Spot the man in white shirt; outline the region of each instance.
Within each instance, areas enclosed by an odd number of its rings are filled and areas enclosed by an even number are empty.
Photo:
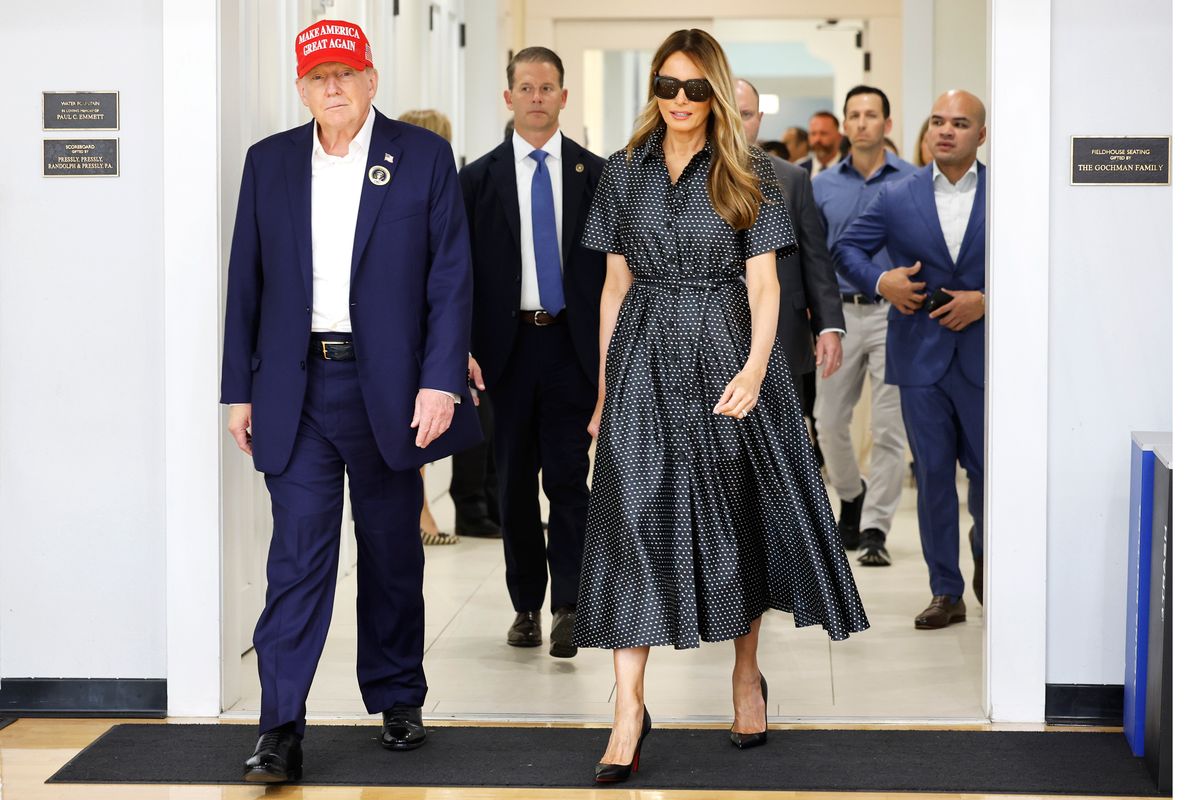
[[[296,36],[297,90],[314,121],[251,146],[243,173],[230,257],[220,402],[229,404],[229,432],[266,478],[274,524],[267,564],[267,597],[254,636],[262,695],[258,746],[243,767],[246,782],[277,783],[301,778],[306,700],[331,620],[347,474],[358,543],[358,678],[364,706],[384,719],[378,742],[389,750],[411,750],[426,741],[421,712],[427,689],[424,671],[423,553],[418,528],[423,496],[419,466],[475,444],[481,439],[472,404],[465,403],[472,274],[464,213],[451,147],[437,134],[380,116],[371,105],[378,82],[366,36],[355,23],[323,19]]]
[[[547,48],[529,47],[516,54],[508,66],[505,100],[513,114],[514,133],[494,150],[463,168],[460,175],[470,228],[475,280],[475,301],[472,327],[473,381],[491,394],[494,413],[494,439],[507,584],[516,617],[505,636],[509,646],[542,646],[541,611],[549,588],[552,622],[550,656],[570,658],[577,653],[572,638],[587,510],[590,436],[586,430],[596,403],[599,365],[599,300],[606,272],[604,254],[581,247],[580,238],[604,161],[563,135],[557,120],[567,101],[561,59]],[[543,531],[538,486],[539,475],[550,506],[548,531]]]
[[[887,332],[886,381],[899,386],[902,414],[913,454],[918,488],[918,519],[933,598],[927,608],[915,617],[916,629],[934,629],[965,620],[964,582],[958,566],[960,536],[956,470],[961,463],[969,477],[968,507],[974,522],[969,538],[975,563],[973,587],[977,599],[983,603],[983,540],[984,288],[986,168],[977,162],[977,151],[986,139],[985,108],[977,97],[962,91],[950,91],[938,98],[933,107],[927,136],[935,162],[901,181],[887,185],[835,244],[834,251],[845,275],[865,293],[881,296],[892,304]],[[885,271],[870,258],[885,247],[899,266]]]

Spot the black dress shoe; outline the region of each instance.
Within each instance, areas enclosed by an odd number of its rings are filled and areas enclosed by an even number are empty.
[[[747,734],[735,732],[731,727],[730,734],[730,739],[733,744],[740,749],[746,749],[766,744],[767,739],[767,730],[765,729],[761,732]],[[764,704],[766,705],[768,694],[768,687],[764,676],[760,675],[760,686]],[[764,720],[766,720],[766,711],[764,711]]]
[[[966,607],[960,597],[942,595],[933,597],[929,606],[915,618],[915,628],[925,630],[945,628],[949,625],[966,621]]]
[[[456,520],[455,534],[460,537],[470,537],[496,539],[501,538],[502,534],[501,527],[491,519],[485,517],[475,520]]]
[[[867,487],[865,480],[859,480],[863,491],[852,501],[841,500],[841,511],[838,521],[838,528],[845,550],[857,550],[861,540],[859,528]]]
[[[292,731],[276,729],[263,734],[259,738],[253,755],[244,762],[244,781],[254,783],[280,783],[288,781],[300,781],[302,774],[302,758],[301,737]]]
[[[540,612],[518,612],[514,621],[507,632],[507,642],[510,646],[519,647],[538,647],[542,645],[542,636],[540,618]]]
[[[643,743],[652,727],[652,721],[647,709],[643,705],[643,719],[642,728],[632,761],[628,764],[611,764],[599,761],[594,767],[594,779],[596,783],[610,783],[627,781],[632,772],[638,771],[640,763],[640,754]]]
[[[979,603],[983,606],[984,570],[983,557],[974,557],[974,541],[976,534],[976,530],[973,525],[969,531],[969,541],[971,545],[974,564],[974,568],[972,584],[973,591]]]
[[[421,708],[397,704],[383,713],[383,724],[381,743],[386,750],[412,750],[424,744],[426,740],[426,731],[423,725]]]
[[[552,657],[565,658],[572,658],[577,654],[578,648],[574,645],[572,639],[576,611],[572,608],[563,608],[554,612],[551,633],[550,632],[551,646],[549,653]]]

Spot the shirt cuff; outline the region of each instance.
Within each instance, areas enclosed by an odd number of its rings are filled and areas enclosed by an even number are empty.
[[[881,273],[875,284],[874,291],[876,297],[880,297],[882,296],[879,291],[879,285],[883,277],[883,273]]]
[[[820,331],[818,335],[823,335],[829,332],[835,332],[844,337],[846,334],[846,330],[839,328],[831,327],[829,328],[825,328]]]
[[[458,394],[450,392],[443,390],[433,390],[439,392],[452,398],[456,405],[461,403],[461,398]]]

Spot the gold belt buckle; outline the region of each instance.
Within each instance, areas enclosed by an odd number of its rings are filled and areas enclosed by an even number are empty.
[[[321,340],[322,357],[326,360],[332,360],[327,350],[327,345],[344,345],[349,343],[342,341],[329,341]]]

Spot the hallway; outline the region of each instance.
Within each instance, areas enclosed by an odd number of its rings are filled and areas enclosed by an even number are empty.
[[[820,628],[794,629],[785,613],[771,611],[764,618],[759,661],[771,687],[769,715],[773,721],[856,720],[983,720],[982,611],[972,595],[967,598],[969,621],[940,631],[915,631],[911,619],[928,601],[927,579],[917,533],[914,490],[906,487],[889,545],[894,564],[888,568],[862,568],[850,559],[872,628],[844,642],[831,642]],[[610,656],[606,651],[582,650],[575,659],[551,659],[547,648],[524,649],[507,646],[503,636],[513,617],[504,584],[502,542],[464,537],[457,546],[425,547],[426,646],[425,669],[430,689],[425,708],[426,719],[536,719],[610,721],[614,686]],[[732,644],[722,643],[685,651],[654,649],[647,672],[647,698],[657,719],[702,722],[727,720],[732,712],[729,691]],[[366,717],[355,678],[355,575],[352,570],[338,583],[332,627],[308,702],[309,719]],[[253,651],[242,657],[242,698],[225,717],[258,717],[258,684]],[[432,506],[442,530],[453,530],[453,505],[444,494]],[[964,534],[970,524],[964,505],[960,510],[963,535],[962,570],[969,583],[972,565]],[[545,611],[542,623],[547,634],[551,615]]]

